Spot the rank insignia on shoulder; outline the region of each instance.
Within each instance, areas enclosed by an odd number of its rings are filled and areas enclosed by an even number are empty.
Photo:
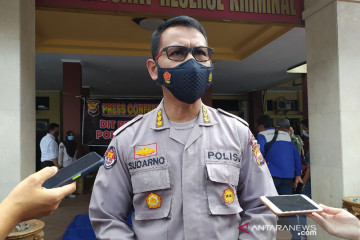
[[[251,139],[249,143],[251,145],[253,153],[255,157],[256,161],[259,166],[261,166],[265,164],[265,160],[262,155],[260,149],[259,144],[258,146],[257,141],[253,135],[252,134]]]
[[[202,108],[203,112],[202,110],[203,116],[203,122],[206,123],[210,123],[210,120],[208,115],[207,110],[205,106],[202,107],[203,109]]]
[[[156,127],[162,127],[164,125],[163,120],[162,109],[159,109],[157,113],[156,123]]]
[[[105,153],[104,158],[105,156],[105,161],[104,166],[107,170],[108,169],[112,168],[115,164],[117,160],[116,150],[114,146],[110,146]]]
[[[224,190],[222,197],[224,201],[224,203],[228,204],[229,205],[234,201],[235,195],[234,190],[230,187],[228,187],[228,188]]]
[[[150,209],[155,209],[160,207],[161,205],[161,196],[158,196],[160,195],[154,193],[150,193],[146,198],[146,202],[147,204]]]

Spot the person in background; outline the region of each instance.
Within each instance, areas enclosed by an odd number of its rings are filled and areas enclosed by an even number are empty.
[[[303,183],[302,190],[302,194],[304,194],[310,198],[311,198],[311,187],[310,168],[310,148],[309,148],[305,151],[305,155],[304,162],[306,167],[303,171],[302,177]],[[306,118],[301,121],[304,130],[307,136],[308,139],[309,137],[309,126],[308,119]]]
[[[59,125],[55,123],[51,123],[48,127],[48,133],[42,138],[40,142],[41,158],[41,168],[43,168],[49,166],[56,166],[59,170],[61,167],[61,165],[59,165],[58,160],[58,144],[56,140],[59,134]]]
[[[77,148],[77,144],[75,141],[74,136],[74,132],[72,131],[67,131],[65,137],[65,141],[61,142],[59,145],[59,156],[58,161],[61,166],[66,167],[73,163],[75,160],[76,162]]]
[[[274,182],[277,191],[279,195],[293,195],[293,187],[297,187],[298,183],[302,183],[301,174],[301,164],[300,155],[290,137],[290,123],[288,119],[278,119],[276,125],[277,128],[272,127],[272,119],[267,115],[262,115],[257,121],[258,130],[264,130],[259,132],[257,139],[260,146],[260,150],[266,161]],[[296,216],[290,216],[288,217],[280,217],[280,222],[279,223],[291,226],[292,239],[302,239],[296,226],[298,221]]]
[[[59,156],[58,161],[60,166],[65,167],[66,167],[70,165],[75,161],[76,161],[77,149],[77,144],[75,141],[74,136],[74,132],[72,131],[67,131],[65,135],[65,141],[61,142],[59,145]],[[68,197],[73,198],[77,196],[75,194],[71,194],[66,197]]]
[[[320,213],[316,213],[306,214],[312,219],[331,235],[342,238],[353,240],[360,240],[360,222],[358,218],[349,212],[343,209],[329,207],[322,204],[318,204],[323,208],[324,211]]]
[[[4,239],[13,229],[20,222],[32,219],[39,218],[50,215],[53,211],[57,209],[63,198],[76,190],[76,185],[73,183],[58,188],[48,189],[42,187],[42,184],[49,178],[55,175],[58,170],[56,167],[45,167],[45,168],[31,175],[19,183],[0,204],[0,240]]]
[[[290,135],[291,139],[295,145],[301,157],[302,160],[304,157],[304,148],[303,150],[304,143],[299,135],[295,135],[294,132],[294,131],[293,127],[290,126]]]

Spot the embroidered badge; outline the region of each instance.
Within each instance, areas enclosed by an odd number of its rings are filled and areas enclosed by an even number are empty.
[[[162,127],[163,125],[163,124],[162,109],[159,109],[157,113],[157,117],[156,121],[157,119],[156,123],[156,127]]]
[[[252,134],[251,139],[249,143],[251,145],[253,153],[254,153],[255,158],[258,165],[261,166],[265,164],[265,160],[262,155],[260,149],[259,145],[258,145],[256,140],[254,136]]]
[[[115,147],[114,146],[110,146],[105,153],[105,161],[104,166],[107,170],[108,169],[112,168],[115,164],[117,160]]]
[[[138,145],[134,146],[134,159],[136,159],[151,156],[157,155],[157,143],[152,143],[154,144],[142,145]]]
[[[226,189],[225,189],[223,193],[222,197],[225,203],[229,205],[233,202],[235,197],[234,190],[230,187]]]
[[[150,193],[146,198],[146,202],[149,208],[151,209],[155,209],[160,207],[161,205],[161,197],[158,195],[154,193]]]
[[[210,120],[207,113],[207,108],[206,110],[205,106],[203,106],[203,119],[204,123],[210,123]]]
[[[168,83],[170,83],[171,75],[167,70],[163,75],[165,82],[166,83],[170,84]]]

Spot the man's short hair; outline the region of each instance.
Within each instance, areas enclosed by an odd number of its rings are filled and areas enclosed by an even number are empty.
[[[301,121],[301,122],[305,127],[309,129],[308,118],[306,118]]]
[[[278,119],[276,125],[278,127],[284,129],[290,129],[290,121],[288,119],[282,118],[280,119]]]
[[[259,125],[263,125],[265,129],[266,128],[272,127],[272,119],[267,115],[264,115],[260,116],[257,120],[257,124]]]
[[[155,57],[159,54],[160,48],[159,50],[160,40],[161,36],[164,31],[170,27],[180,26],[197,29],[204,37],[207,43],[207,38],[206,33],[202,25],[195,19],[188,16],[177,16],[166,21],[159,26],[156,31],[152,34],[151,43],[151,50],[152,58],[155,59]]]
[[[57,127],[58,127],[60,126],[56,123],[53,123],[49,124],[49,125],[47,129],[48,131],[46,132],[49,132],[53,130]]]

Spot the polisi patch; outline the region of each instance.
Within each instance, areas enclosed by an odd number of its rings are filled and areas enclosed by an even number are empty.
[[[134,146],[134,159],[142,158],[146,157],[153,156],[157,155],[157,143],[151,143],[153,144],[142,145],[138,145]]]
[[[249,143],[251,145],[253,153],[254,153],[255,158],[258,165],[261,166],[265,164],[265,160],[262,155],[260,149],[259,144],[258,146],[257,141],[253,135],[252,134],[251,139]]]
[[[219,150],[205,150],[205,156],[206,160],[211,161],[215,160],[218,161],[231,161],[240,162],[240,158],[238,153],[229,151]]]
[[[146,198],[146,202],[147,204],[150,209],[155,209],[160,207],[161,205],[161,196],[158,196],[160,195],[154,193],[150,193]]]
[[[104,166],[107,170],[108,169],[112,168],[115,164],[117,160],[116,150],[114,146],[110,146],[105,153],[105,161]]]
[[[225,203],[229,205],[233,202],[235,198],[235,194],[233,189],[230,187],[226,189],[225,189],[223,193],[222,197]]]

